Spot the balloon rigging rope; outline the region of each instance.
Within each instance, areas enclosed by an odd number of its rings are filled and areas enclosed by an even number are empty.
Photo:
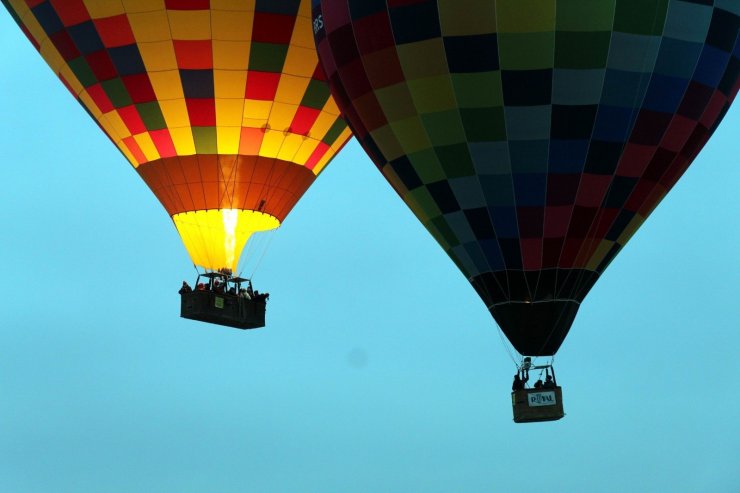
[[[275,232],[280,228],[276,228],[267,232],[268,238],[264,247],[259,255],[258,259],[250,275],[250,279],[252,278],[261,264],[275,236]]]
[[[502,330],[500,326],[495,322],[498,332],[500,338],[503,346],[517,369],[519,366],[516,359],[513,354],[511,345],[505,337]]]
[[[497,321],[494,318],[494,323],[496,327],[503,346],[517,369],[519,366],[515,357],[512,351],[513,345],[511,345],[504,335],[502,330]],[[485,283],[481,283],[481,285],[485,291],[489,299],[491,299],[491,294]],[[486,308],[488,308],[490,313],[490,308],[487,306]],[[471,279],[467,279],[472,283]]]
[[[258,255],[264,244],[264,238],[265,234],[258,232],[251,235],[241,253],[238,264],[237,269],[240,277],[243,277],[242,274],[245,270],[251,269],[252,260],[259,256]]]

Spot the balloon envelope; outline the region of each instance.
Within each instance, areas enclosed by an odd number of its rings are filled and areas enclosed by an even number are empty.
[[[676,0],[459,0],[382,1],[313,0],[314,30],[317,47],[335,98],[361,144],[396,191],[470,281],[514,347],[524,355],[552,355],[558,350],[571,326],[580,304],[603,271],[687,168],[721,120],[738,91],[740,2],[725,0],[703,2]]]
[[[136,0],[2,0],[5,6],[49,65],[130,162],[170,214],[194,263],[207,269],[236,268],[242,249],[252,233],[277,228],[298,200],[351,135],[329,93],[314,50],[308,0],[263,1],[193,0],[140,1]]]

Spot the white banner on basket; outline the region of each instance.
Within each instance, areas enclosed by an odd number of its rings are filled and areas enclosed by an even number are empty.
[[[546,391],[542,392],[528,393],[528,403],[530,407],[546,406],[555,405],[557,404],[555,393],[554,391]]]

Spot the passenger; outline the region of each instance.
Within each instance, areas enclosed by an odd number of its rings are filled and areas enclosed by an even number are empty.
[[[200,291],[205,291],[205,284],[203,283],[198,283],[197,286],[197,290]]]
[[[543,385],[543,388],[550,389],[554,388],[556,387],[555,383],[550,375],[547,375],[546,380]]]
[[[228,294],[236,296],[236,288],[233,286],[229,288],[228,293]]]
[[[543,383],[541,379],[539,379],[535,382],[534,387],[535,389],[539,389],[543,388]]]
[[[521,378],[519,373],[518,371],[515,375],[514,380],[512,386],[512,391],[516,391],[525,389],[525,384],[528,380],[528,375],[526,375],[523,370],[522,372],[525,378]]]
[[[243,288],[241,288],[239,292],[239,296],[242,298],[249,300],[251,300],[251,298],[248,293],[247,289]]]
[[[190,287],[186,281],[183,281],[180,290],[178,291],[181,295],[183,294],[192,292],[192,288]]]
[[[250,281],[247,288],[247,292],[249,296],[250,299],[254,299],[255,294],[252,288],[252,286],[251,281]]]
[[[213,287],[214,292],[218,293],[219,294],[224,294],[224,284],[222,283],[217,279],[215,280],[214,281],[214,289]]]
[[[259,302],[266,303],[266,302],[269,297],[269,293],[261,293],[257,290],[255,290],[252,299]]]

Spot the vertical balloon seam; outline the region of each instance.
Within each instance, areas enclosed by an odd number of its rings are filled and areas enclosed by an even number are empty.
[[[665,30],[668,23],[670,12],[670,3],[666,8],[660,40],[656,50],[655,59],[653,63],[653,69],[650,73],[650,79],[646,84],[644,93],[640,105],[635,104],[634,108],[638,115],[633,121],[632,126],[629,132],[630,137],[625,142],[623,149],[630,142],[639,118],[639,113],[644,106],[652,83],[655,76],[655,67],[658,62],[665,37]],[[624,243],[620,243],[617,238],[613,247],[595,268],[603,272],[606,267],[623,247]],[[613,191],[612,185],[614,182],[618,168],[616,167],[603,201],[605,203],[609,200],[609,196]],[[589,231],[598,230],[604,220],[603,214],[592,225]],[[610,228],[616,219],[616,215],[608,224]],[[593,252],[588,257],[595,254],[593,250],[593,245],[587,245]],[[652,152],[653,157],[658,149],[657,145]],[[660,5],[656,3],[656,20],[657,18],[657,7]],[[669,130],[667,126],[662,136]],[[640,214],[636,214],[634,220],[638,218]],[[620,162],[626,158],[622,155]],[[607,263],[602,267],[603,261]],[[620,211],[624,210],[624,204],[621,210]],[[675,114],[671,117],[676,118]],[[627,205],[628,199],[625,203]]]
[[[650,73],[648,79],[645,92],[639,105],[634,105],[635,110],[639,115],[639,109],[643,107],[648,93],[648,88],[649,88],[655,73],[655,66],[657,63],[665,31],[668,12],[667,13],[668,4],[665,5],[666,11],[663,16],[663,20],[657,48],[655,58],[651,65],[653,70],[646,71],[650,68],[646,66],[647,52],[643,58],[643,65],[644,73]],[[609,197],[613,190],[612,186],[617,176],[617,168],[616,166],[613,172],[605,195],[603,199],[602,203],[608,203]],[[599,216],[597,215],[589,228],[587,235],[589,235],[592,231],[597,230],[603,219],[603,215]],[[657,27],[660,4],[656,2],[654,7],[656,7],[653,22],[653,30]],[[584,243],[576,256],[576,258],[580,257],[584,247],[591,249],[593,248],[594,239],[591,243]],[[637,117],[633,122],[630,134],[634,133],[634,129],[637,122]],[[621,248],[620,246],[613,250],[615,255]],[[593,250],[590,256],[587,252],[586,255],[588,257],[595,254]],[[593,267],[598,270],[598,266]],[[625,159],[623,155],[621,159]],[[624,206],[623,207],[619,210],[623,210]]]
[[[516,229],[515,237],[519,238],[518,256],[520,261],[521,269],[525,286],[528,293],[528,301],[535,301],[536,285],[534,294],[530,282],[526,274],[524,251],[522,247],[522,231],[520,219],[521,210],[515,205],[522,202],[516,198],[522,193],[517,189],[514,177],[514,164],[511,159],[513,152],[512,146],[514,137],[510,128],[511,124],[507,109],[513,110],[513,108],[507,108],[502,81],[502,87],[501,91],[504,117],[504,137],[507,147],[510,173],[508,174],[514,198],[514,205],[513,210],[515,219],[514,221]],[[494,2],[495,7],[496,31],[497,35],[502,34],[508,34],[513,35],[522,33],[509,33],[499,25],[499,21],[502,16],[499,10],[499,2]],[[497,44],[499,63],[502,72],[505,70],[501,55],[502,45],[503,43],[497,39]],[[513,302],[519,300],[514,300],[510,289],[508,298],[506,302],[494,303],[494,306]],[[548,105],[551,113],[552,111],[552,86],[549,95]],[[553,32],[553,38],[555,37],[555,28],[556,16],[554,13],[552,26]],[[552,53],[552,61],[554,66],[554,58],[555,44],[553,39]],[[555,3],[545,8],[556,10]],[[505,269],[507,280],[509,279],[509,269]],[[492,224],[495,232],[496,227],[491,216]],[[525,32],[529,34],[530,30]],[[541,31],[534,31],[538,33]],[[552,80],[552,73],[550,77]]]
[[[557,3],[555,2],[552,7],[553,11],[552,30],[552,38],[553,38],[551,63],[552,69],[550,76],[550,92],[548,100],[550,115],[548,129],[550,135],[552,132],[552,121],[555,71],[556,64],[557,36],[558,32],[557,25],[558,18],[557,13]],[[541,226],[543,234],[538,238],[540,246],[539,259],[539,269],[532,272],[537,272],[537,279],[533,292],[529,282],[528,276],[524,275],[524,279],[529,291],[529,299],[533,302],[537,302],[537,292],[541,278],[542,258],[542,246],[544,243],[544,224],[546,211],[543,209]],[[545,158],[546,170],[544,178],[543,197],[542,203],[546,205],[547,197],[547,185],[549,176],[550,156],[550,146],[548,145],[546,157]],[[550,338],[554,332],[554,327],[559,325],[563,312],[561,312],[547,338],[540,348],[536,353],[540,353],[549,342]],[[520,244],[520,254],[522,258],[522,270],[526,272],[526,265],[524,252],[524,248]],[[518,236],[521,238],[520,216],[517,207],[517,220]],[[515,187],[514,181],[512,172],[512,186]],[[510,141],[507,134],[507,142],[511,142]]]
[[[637,123],[640,110],[643,106],[649,88],[654,74],[654,67],[657,62],[667,18],[667,10],[668,4],[665,5],[666,11],[662,17],[661,28],[661,33],[655,35],[658,39],[658,45],[655,55],[651,64],[652,70],[647,66],[648,54],[647,50],[643,53],[640,71],[641,79],[647,75],[649,80],[644,84],[645,90],[642,94],[640,103],[638,104],[636,99],[639,93],[636,93],[632,105],[632,123],[629,133],[631,135]],[[594,231],[597,231],[604,220],[604,215],[598,212],[593,218],[588,229],[585,234],[587,240],[581,244],[575,256],[577,264],[583,263],[588,269],[595,269],[596,273],[603,272],[599,265],[593,265],[590,260],[592,256],[598,253],[600,246],[597,242],[598,234]],[[611,173],[604,197],[602,199],[602,207],[608,203],[610,194],[613,192],[613,184],[617,176],[617,166]],[[662,5],[658,2],[654,2],[655,7],[653,18],[651,31],[655,31],[660,18],[659,11]],[[584,272],[577,272],[575,284],[580,286],[583,281]],[[588,143],[593,142],[593,132],[595,131],[598,114],[601,105],[599,105],[592,130],[592,136]],[[612,43],[616,32],[613,24],[611,37]],[[630,137],[623,144],[621,148],[624,149],[632,138]],[[616,19],[616,11],[617,7],[615,3],[614,18],[612,19]],[[612,249],[615,255],[619,248]],[[583,176],[581,176],[581,183],[583,183]],[[574,275],[571,271],[568,275]],[[624,159],[624,154],[621,159]]]
[[[567,231],[569,231],[575,209],[575,205],[583,179],[582,175],[578,177],[578,184],[575,188],[572,197],[573,206],[568,217],[568,224],[565,229],[566,235],[560,248],[555,266],[559,266],[567,240]],[[611,16],[609,42],[606,55],[606,60],[608,61],[613,39],[616,14],[616,0],[614,0],[610,10],[608,5],[604,8],[611,11]],[[583,159],[583,164],[581,168],[585,168],[585,163],[593,137],[600,104],[597,101],[597,108],[593,118],[593,123]],[[553,62],[553,71],[552,90],[553,96],[551,100],[554,105],[556,64],[557,63]],[[550,172],[552,164],[549,155],[552,146],[548,146],[548,173],[546,179],[549,184]],[[601,78],[601,87],[598,93],[603,95],[606,82],[606,69],[604,69],[605,74]],[[555,268],[555,285],[556,289],[558,285],[558,278],[562,275],[559,268]],[[556,23],[555,30],[555,48],[557,51],[557,38],[559,31]],[[543,230],[543,257],[544,255],[544,240],[545,236]],[[546,206],[544,214],[547,218],[548,210]],[[555,298],[559,297],[559,293],[555,292]],[[571,274],[569,272],[565,274],[566,278]],[[574,300],[579,304],[580,300]],[[600,96],[599,100],[603,99]]]
[[[509,168],[511,169],[510,150],[508,143],[508,136],[509,132],[507,120],[504,115],[503,122],[503,136],[504,140],[507,144],[507,155]],[[501,284],[498,279],[494,277],[494,282],[498,285],[502,292],[506,293],[509,300],[511,299],[511,294],[508,271],[505,273],[506,281],[506,288]],[[491,301],[491,304],[484,302],[489,312],[495,306],[494,297],[485,283],[481,283],[482,289],[484,290]],[[496,232],[497,228],[492,215],[490,207],[486,206],[486,213],[488,217],[494,238],[499,236]],[[495,26],[497,36],[499,32],[498,4],[495,3],[491,6],[494,12]],[[488,272],[494,272],[494,268],[491,264],[490,260],[477,242],[475,242],[480,250],[488,268]],[[501,63],[501,58],[500,45],[497,41],[495,55],[500,69]],[[476,172],[476,177],[484,197],[483,186],[480,176]],[[502,83],[500,90],[500,99],[502,103],[502,109],[504,108],[503,104],[504,100],[503,87]],[[502,334],[503,330],[500,326],[497,321],[493,321]],[[473,160],[473,164],[476,170],[479,165],[477,160]],[[473,280],[475,276],[467,278],[473,286]],[[513,175],[511,181],[512,190],[514,190]],[[518,220],[516,226],[518,233],[519,229]],[[468,147],[470,150],[470,143],[468,142]],[[449,68],[449,59],[447,62]]]
[[[261,190],[259,195],[260,199],[260,204],[264,203],[267,199],[266,194],[269,193],[269,189],[265,193],[265,185],[270,182],[275,167],[276,161],[276,157],[272,159],[272,165],[269,172],[268,176]],[[295,17],[299,14],[298,10],[300,7],[300,3],[294,13],[292,23],[292,27],[291,42],[296,34],[296,27],[295,27],[297,18]],[[285,132],[283,135],[283,139],[280,143],[276,156],[281,155],[282,148],[285,143]],[[272,115],[272,113],[275,108],[275,104],[271,104],[267,120],[269,122]],[[283,61],[280,69],[282,72],[285,68],[285,65],[287,61],[287,54],[286,57]],[[268,123],[266,128],[269,128],[269,123]],[[254,17],[253,19],[253,27],[254,25]],[[254,33],[254,26],[252,31]],[[250,55],[251,58],[251,52]]]
[[[644,102],[648,90],[645,90],[641,97],[635,92],[631,106],[631,125],[627,135],[631,135],[637,120],[642,103],[637,103],[638,97]],[[616,19],[618,6],[615,0],[613,12],[609,48],[605,70],[607,70],[609,65],[609,55],[615,35],[618,31],[616,29]],[[587,231],[584,233],[586,240],[591,232],[598,228],[598,224],[601,216],[597,213],[592,219]],[[586,150],[587,156],[590,149],[596,127],[599,109],[603,105],[599,104],[597,108],[591,132],[591,137],[588,142]],[[602,204],[606,202],[609,193],[609,189],[616,176],[617,169],[616,166],[610,174],[609,184],[606,187],[606,194],[601,200]],[[648,73],[646,64],[648,57],[647,49],[642,57],[642,61],[640,73],[640,81]],[[575,262],[581,256],[581,252],[586,246],[591,247],[591,243],[587,240],[581,244],[575,255]],[[576,273],[575,285],[579,285],[584,275],[583,271]],[[657,19],[660,2],[655,2],[655,7],[653,28]],[[606,72],[602,84],[602,88],[600,102],[604,100],[604,92],[606,84]],[[577,196],[583,183],[583,175],[581,175],[576,193]],[[629,141],[629,137],[622,143],[620,153],[623,152]],[[567,272],[565,284],[568,278],[572,276],[573,272]],[[595,269],[598,278],[602,273]],[[657,52],[653,65],[657,62]],[[567,240],[567,236],[563,245],[563,249]],[[650,82],[649,81],[645,85],[646,89]],[[652,78],[652,71],[648,77]],[[561,258],[563,254],[563,250],[561,250]],[[643,85],[639,83],[638,88]],[[571,222],[573,217],[571,214]],[[568,228],[570,231],[570,223]]]
[[[446,50],[441,50],[440,55],[444,57],[444,62],[447,69],[445,76],[451,88],[451,97],[455,102],[455,112],[461,128],[465,128],[458,102],[458,96],[454,88],[448,57]],[[424,113],[416,107],[416,112],[423,129],[432,148],[433,139],[429,131],[429,127],[422,117]],[[493,271],[490,261],[483,253],[481,246],[475,242],[470,248],[476,248],[481,253],[480,257],[488,267],[490,271]],[[443,36],[442,15],[438,2],[436,3],[437,19],[437,26],[441,36]],[[386,10],[388,17],[391,30],[391,36],[395,39],[395,34],[392,24],[392,14],[386,1]],[[453,255],[455,246],[447,243],[442,245],[449,255]],[[490,214],[490,210],[486,207],[486,213],[488,216],[495,236],[495,226],[492,218]],[[483,197],[483,187],[479,177],[475,174],[474,176]],[[404,76],[408,77],[407,71],[399,57],[399,61],[401,66],[401,70]],[[465,147],[469,155],[472,156],[470,146],[470,142],[465,141]],[[458,244],[462,244],[458,236],[457,232],[454,233]],[[471,159],[474,169],[477,169],[477,164],[475,160]],[[410,89],[409,91],[412,101],[414,100],[414,94]],[[496,282],[503,291],[504,287],[496,279]],[[430,227],[435,227],[434,223],[430,221]],[[506,123],[504,120],[504,132],[506,132]],[[487,285],[484,288],[490,295]],[[500,58],[497,52],[495,57]],[[505,291],[508,291],[508,283]],[[437,159],[442,159],[437,155]],[[469,276],[465,276],[470,280]]]
[[[444,237],[439,233],[435,234],[432,234],[436,241],[447,250],[450,255],[454,257],[455,254],[453,249],[453,245],[446,244],[448,242],[443,242],[441,238]],[[388,24],[390,28],[390,34],[395,40],[395,35],[391,26],[392,15],[386,3],[385,13],[388,20]],[[421,113],[417,108],[417,117],[420,121],[429,141],[432,141],[429,131],[428,126],[424,124],[423,120],[421,118]],[[429,221],[425,221],[427,228],[431,229],[430,233],[434,233],[437,228],[435,224]],[[407,194],[400,194],[404,200],[408,202],[411,198],[407,190]],[[388,165],[386,165],[387,173],[394,173],[393,169]],[[403,63],[400,62],[400,56],[399,59],[400,67],[403,73],[406,74]],[[439,21],[440,14],[438,9],[438,26],[441,31],[441,21]],[[457,110],[457,114],[461,124],[462,122],[460,115],[459,110]],[[350,12],[352,11],[352,7],[347,2],[347,7]],[[450,74],[448,72],[447,78],[452,86]],[[414,96],[412,92],[408,92],[413,101]],[[360,63],[364,64],[364,60],[361,56]],[[474,247],[480,249],[480,245],[474,245]],[[459,264],[460,268],[463,269],[463,265]],[[454,91],[452,97],[456,98]],[[488,260],[483,256],[482,256],[486,261],[488,264]],[[355,36],[355,44],[357,44],[357,40]],[[469,150],[469,146],[466,142],[466,146]],[[480,181],[476,178],[480,187]],[[360,114],[359,118],[362,120],[362,116]]]

